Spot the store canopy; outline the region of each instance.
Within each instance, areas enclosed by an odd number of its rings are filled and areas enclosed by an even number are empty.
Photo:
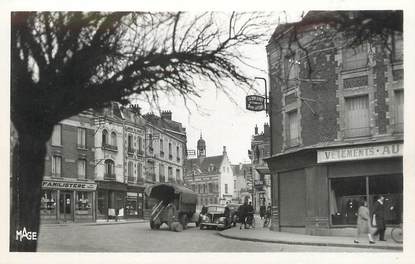
[[[159,200],[172,201],[177,195],[181,196],[182,203],[188,203],[197,204],[197,194],[191,190],[181,185],[174,184],[170,183],[159,183],[161,184],[156,184],[148,186],[145,190],[145,194],[151,198]]]

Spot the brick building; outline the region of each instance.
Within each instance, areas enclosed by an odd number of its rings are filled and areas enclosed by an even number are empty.
[[[358,203],[363,199],[368,200],[370,210],[376,197],[381,194],[386,195],[388,208],[386,219],[387,226],[401,222],[402,210],[403,171],[402,166],[403,132],[403,48],[402,35],[397,33],[389,39],[386,48],[384,42],[367,42],[352,48],[344,45],[346,39],[328,24],[310,22],[317,16],[324,16],[328,22],[331,15],[335,16],[338,11],[311,11],[303,19],[305,26],[296,29],[299,42],[303,45],[302,50],[298,44],[289,40],[296,23],[278,25],[267,46],[270,86],[271,157],[266,160],[271,171],[273,217],[272,230],[287,230],[318,235],[329,235],[355,226]],[[334,33],[335,37],[330,37],[328,33]]]
[[[94,131],[91,121],[92,113],[85,112],[62,121],[59,124],[55,125],[51,139],[47,142],[47,153],[45,157],[45,172],[42,184],[42,193],[40,213],[41,221],[43,223],[82,222],[90,222],[95,221],[95,208],[96,192],[97,186],[94,180]]]

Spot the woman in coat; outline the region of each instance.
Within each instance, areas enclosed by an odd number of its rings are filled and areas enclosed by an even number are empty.
[[[369,239],[369,243],[373,244],[375,243],[371,235],[369,225],[370,227],[370,216],[369,211],[367,205],[367,201],[363,200],[362,202],[361,200],[360,206],[358,210],[357,221],[357,229],[356,236],[354,242],[355,243],[359,243],[359,238],[361,234],[367,234]]]

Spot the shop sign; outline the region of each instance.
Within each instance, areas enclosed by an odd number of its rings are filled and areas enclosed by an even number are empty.
[[[371,159],[384,158],[395,157],[399,157],[403,155],[403,143],[396,143],[394,144],[389,144],[369,146],[359,147],[344,148],[340,148],[324,150],[318,150],[317,155],[317,163],[321,163],[343,161],[354,160]]]
[[[76,182],[62,182],[58,181],[44,180],[42,183],[42,188],[64,189],[77,190],[96,190],[97,185],[92,183]]]
[[[252,111],[261,111],[265,110],[265,99],[263,96],[253,95],[249,95],[247,96],[246,97],[246,109]]]

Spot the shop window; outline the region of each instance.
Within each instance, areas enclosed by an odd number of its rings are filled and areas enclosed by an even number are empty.
[[[84,159],[79,159],[77,163],[78,170],[77,168],[78,174],[78,178],[83,179],[87,178],[86,177],[86,160]]]
[[[404,114],[404,94],[403,90],[397,90],[393,93],[395,93],[395,132],[403,132]]]
[[[77,131],[77,148],[86,149],[86,129],[84,128],[78,128]]]
[[[332,218],[332,225],[355,225],[357,220],[357,213],[359,206],[359,202],[366,197],[366,184],[365,177],[355,177],[351,178],[331,179],[330,202],[330,214]]]
[[[369,205],[371,209],[378,198],[382,194],[385,198],[384,202],[385,206],[385,221],[387,225],[400,224],[402,220],[403,208],[403,179],[402,175],[387,175],[383,176],[369,176]]]
[[[88,219],[92,217],[92,192],[86,192],[78,191],[76,194],[75,213],[78,219],[81,218],[86,218]]]
[[[97,193],[97,217],[99,218],[103,218],[106,216],[107,208],[106,201],[107,197],[106,196],[107,192],[102,190],[98,190]]]
[[[345,48],[343,51],[343,69],[346,70],[356,69],[361,68],[366,66],[368,61],[368,57],[367,44],[362,44],[360,45],[355,47]]]
[[[298,112],[299,111],[296,110],[286,113],[287,117],[286,128],[286,143],[287,147],[293,147],[299,145],[300,141],[299,136],[300,136],[299,131],[299,123]],[[258,151],[258,156],[259,154],[259,149]]]
[[[369,110],[368,95],[363,95],[365,96],[360,96],[345,98],[345,127],[346,125],[345,133],[345,137],[357,137],[366,136],[370,135],[369,114]]]
[[[369,209],[373,208],[373,206],[380,194],[385,197],[385,218],[386,224],[398,224],[402,222],[403,204],[403,179],[402,175],[386,175],[384,176],[356,177],[348,178],[331,179],[330,184],[331,188],[330,193],[330,213],[333,226],[334,225],[356,225],[358,207],[360,202],[364,200],[369,200]],[[369,189],[366,188],[366,179],[368,183]]]
[[[61,171],[62,161],[62,157],[60,156],[52,156],[52,177],[61,177]]]
[[[61,138],[62,128],[61,124],[57,124],[59,125],[55,125],[52,133],[52,137],[51,144],[54,146],[61,146],[62,144]]]
[[[57,195],[56,191],[50,190],[44,190],[41,198],[40,211],[42,219],[49,219],[47,218],[54,220],[56,219],[56,195]]]

